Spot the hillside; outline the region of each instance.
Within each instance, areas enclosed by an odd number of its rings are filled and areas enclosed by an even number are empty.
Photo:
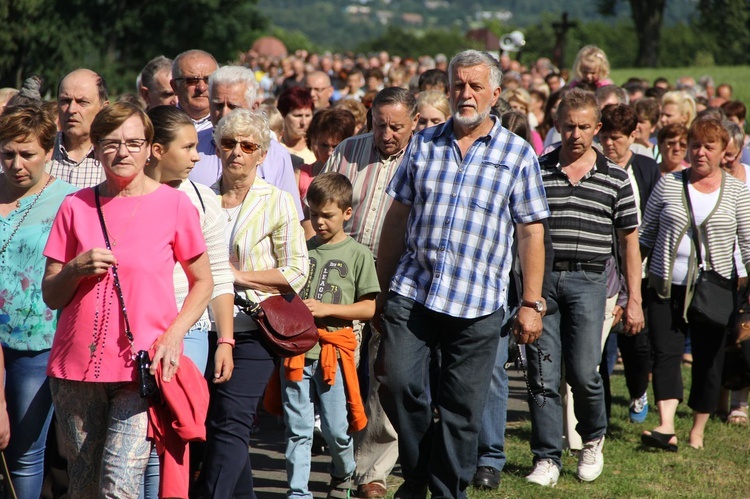
[[[416,29],[439,28],[457,28],[462,31],[480,25],[490,19],[498,20],[507,25],[521,27],[539,22],[541,16],[558,18],[563,11],[567,11],[570,18],[584,21],[604,19],[596,12],[595,1],[588,0],[551,1],[547,0],[333,0],[259,0],[258,5],[261,12],[271,20],[272,24],[288,31],[302,32],[312,43],[321,48],[335,50],[353,50],[363,41],[380,35],[389,24]],[[668,26],[678,22],[688,22],[698,0],[669,0],[664,24]],[[618,7],[618,18],[629,18],[629,2],[621,1]]]

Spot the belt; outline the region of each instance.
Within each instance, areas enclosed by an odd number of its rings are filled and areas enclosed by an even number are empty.
[[[564,260],[558,260],[553,262],[553,271],[585,271],[601,273],[605,271],[605,263],[599,262],[584,262]]]

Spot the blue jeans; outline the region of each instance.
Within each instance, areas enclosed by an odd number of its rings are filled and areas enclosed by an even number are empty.
[[[4,347],[3,351],[5,359],[6,376],[5,387],[7,408],[11,433],[10,442],[5,454],[13,485],[19,498],[40,496],[44,477],[44,459],[47,435],[52,415],[52,400],[46,370],[50,351],[34,352],[19,351]]]
[[[504,451],[504,444],[507,415],[507,403],[509,391],[507,371],[504,366],[508,359],[508,343],[509,339],[507,335],[501,335],[493,368],[486,404],[482,415],[481,426],[478,443],[478,460],[477,467],[492,467],[498,470],[502,470],[506,461],[506,455]]]
[[[355,469],[353,439],[348,433],[347,402],[340,362],[337,371],[334,385],[329,385],[324,381],[318,360],[307,359],[303,372],[303,379],[298,382],[286,380],[284,367],[280,368],[281,374],[282,398],[287,442],[285,456],[289,487],[287,497],[313,498],[308,489],[311,465],[311,452],[314,424],[314,405],[316,401],[320,412],[323,435],[329,447],[332,460],[330,471],[332,476],[341,479],[351,476]]]
[[[400,461],[405,480],[414,484],[428,484],[433,497],[466,497],[465,491],[476,469],[478,436],[496,354],[504,312],[502,308],[487,316],[471,319],[464,319],[433,312],[413,300],[391,293],[385,310],[384,323],[386,329],[375,365],[376,377],[381,384],[379,393],[383,407],[398,433]],[[437,390],[437,405],[440,415],[439,423],[434,423],[427,390],[428,383],[430,350],[433,345],[440,345],[441,361]]]
[[[210,321],[198,321],[186,334],[183,341],[183,353],[194,362],[201,373],[205,372],[208,356],[208,330],[210,325]],[[160,480],[160,466],[158,456],[153,446],[145,474],[140,499],[158,499]]]
[[[535,345],[527,345],[528,374],[530,386],[538,401],[542,401],[542,383],[540,377],[540,368],[547,402],[541,409],[529,396],[529,404],[532,423],[531,449],[535,460],[549,459],[561,467],[563,420],[561,397],[559,393],[562,367],[564,362],[567,383],[571,386],[574,397],[574,411],[578,422],[576,429],[584,443],[606,434],[607,425],[603,385],[598,369],[601,359],[601,337],[606,301],[606,277],[604,273],[581,271],[555,271],[551,273],[552,291],[547,299],[549,308],[556,311],[543,318],[543,332],[538,343],[543,356],[540,366],[538,350]]]

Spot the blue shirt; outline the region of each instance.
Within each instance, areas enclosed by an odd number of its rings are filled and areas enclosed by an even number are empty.
[[[43,253],[54,219],[65,196],[76,191],[77,188],[61,180],[52,181],[35,202],[36,194],[21,199],[19,208],[15,209],[6,217],[0,216],[0,249],[8,243],[6,249],[0,256],[0,340],[4,346],[21,351],[40,351],[50,349],[57,325],[58,314],[49,309],[43,301],[41,286],[46,264],[46,258]]]
[[[475,318],[490,314],[505,305],[512,258],[512,243],[515,223],[530,223],[549,217],[549,212],[536,155],[527,142],[503,128],[493,117],[493,126],[488,134],[478,139],[471,145],[463,159],[452,126],[453,120],[416,134],[405,153],[405,157],[388,187],[388,193],[396,200],[412,207],[407,221],[406,248],[391,283],[391,290],[403,296],[413,299],[433,311],[461,318]]]

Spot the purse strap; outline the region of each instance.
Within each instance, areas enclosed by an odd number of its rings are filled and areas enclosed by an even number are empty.
[[[700,262],[700,268],[707,271],[706,265],[701,248],[701,242],[700,234],[697,227],[688,187],[688,170],[683,170],[683,185],[687,208],[687,213],[692,229],[692,237]],[[734,255],[737,245],[737,240],[735,236],[732,254],[732,275],[733,279],[737,275],[737,271],[735,263]],[[717,203],[721,203],[721,196],[717,201]]]
[[[692,237],[696,250],[698,259],[700,260],[699,268],[705,268],[705,263],[701,249],[700,237],[696,223],[688,187],[689,177],[688,170],[683,170],[683,188],[686,201],[688,218],[692,229]]]
[[[117,269],[117,265],[112,265],[112,270],[114,282],[114,285],[123,314],[125,325],[125,332],[134,356],[136,355],[134,344],[134,338],[131,329],[126,309],[126,307]],[[100,202],[99,186],[94,186],[95,202],[100,223],[105,242],[106,248],[111,251],[112,251],[107,228]]]
[[[252,301],[242,296],[235,291],[234,294],[234,304],[239,307],[241,311],[252,317],[254,317],[261,309],[260,304]]]

